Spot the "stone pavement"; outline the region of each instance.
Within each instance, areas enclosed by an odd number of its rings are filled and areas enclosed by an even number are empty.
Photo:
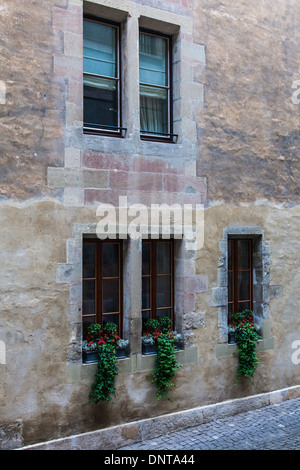
[[[266,406],[258,409],[245,412],[226,418],[219,419],[193,427],[175,432],[120,448],[118,450],[129,450],[138,451],[145,450],[149,451],[166,450],[300,450],[300,398],[295,398],[276,404]]]

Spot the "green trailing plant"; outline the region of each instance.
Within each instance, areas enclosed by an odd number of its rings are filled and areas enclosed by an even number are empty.
[[[90,402],[98,403],[100,401],[109,402],[116,393],[116,389],[115,385],[118,372],[117,365],[116,348],[120,340],[119,336],[117,334],[117,327],[114,323],[111,322],[104,324],[103,329],[100,324],[93,324],[88,328],[87,344],[89,345],[96,344],[98,355],[98,363],[94,382],[92,385],[90,395]]]
[[[173,380],[175,377],[176,371],[179,367],[177,363],[176,354],[175,356],[174,338],[172,332],[168,333],[162,333],[158,336],[157,341],[158,346],[154,369],[153,374],[152,372],[153,378],[152,383],[156,383],[157,396],[158,401],[165,396],[170,401],[169,392],[171,388],[175,387]]]
[[[92,385],[90,396],[90,401],[97,403],[100,401],[109,402],[116,393],[115,383],[117,374],[118,372],[116,362],[116,351],[114,346],[110,343],[106,343],[98,346],[98,356],[99,358],[94,382]]]
[[[165,397],[170,401],[169,393],[171,389],[175,387],[174,380],[178,366],[175,351],[175,335],[172,329],[173,321],[168,317],[162,317],[158,319],[149,319],[144,324],[144,334],[142,338],[143,343],[157,344],[157,352],[155,360],[155,364],[153,372],[150,374],[153,378],[152,383],[156,383],[157,399],[159,400]]]
[[[246,309],[246,311],[234,314],[232,319],[235,327],[235,341],[237,345],[237,353],[239,357],[239,363],[236,375],[236,384],[238,379],[243,376],[247,378],[253,383],[253,377],[259,365],[256,348],[257,344],[257,341],[260,337],[257,332],[257,328],[254,323],[252,311]]]

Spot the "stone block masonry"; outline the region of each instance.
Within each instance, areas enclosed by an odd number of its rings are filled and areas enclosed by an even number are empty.
[[[203,45],[193,43],[191,19],[188,14],[191,6],[183,5],[182,2],[169,3],[168,8],[159,10],[150,2],[147,6],[125,1],[119,2],[118,8],[109,0],[100,6],[73,0],[66,7],[54,6],[52,10],[52,24],[55,37],[62,37],[62,45],[53,51],[53,76],[65,89],[66,100],[65,105],[65,158],[64,167],[60,170],[49,168],[47,181],[50,188],[60,188],[64,193],[64,205],[96,205],[101,202],[116,201],[116,191],[127,191],[127,195],[135,202],[145,202],[150,194],[148,202],[163,203],[201,203],[206,201],[206,178],[196,177],[196,162],[197,158],[196,131],[193,110],[203,104],[203,84],[194,76],[193,67],[205,67],[205,49]],[[83,97],[82,92],[82,23],[83,11],[93,14],[98,14],[116,21],[124,21],[126,25],[123,36],[122,48],[123,76],[123,106],[124,125],[128,130],[123,139],[105,138],[82,134]],[[138,84],[138,53],[136,47],[139,25],[146,27],[160,28],[160,32],[173,35],[174,41],[173,49],[174,85],[173,95],[174,107],[174,132],[178,132],[178,141],[175,145],[152,142],[142,142],[139,135]],[[85,168],[102,171],[109,170],[106,182],[103,174],[99,173],[99,181],[96,174],[86,173]],[[192,161],[195,165],[189,165],[188,174],[185,170],[186,163]],[[80,168],[79,172],[70,172],[67,168]],[[185,90],[190,90],[187,96]]]
[[[105,203],[118,204],[118,197],[127,195],[130,201],[138,202],[148,205],[152,203],[182,203],[200,204],[205,202],[207,190],[206,178],[191,176],[190,167],[184,166],[184,162],[177,162],[173,165],[161,159],[149,159],[140,156],[131,158],[130,155],[105,153],[86,150],[82,152],[78,149],[67,148],[64,168],[48,168],[48,187],[68,189],[68,199],[78,200],[79,205],[97,206],[101,202]],[[79,190],[84,193],[84,197],[80,201],[76,196]],[[72,187],[75,192],[72,196]],[[184,175],[187,170],[188,175]]]

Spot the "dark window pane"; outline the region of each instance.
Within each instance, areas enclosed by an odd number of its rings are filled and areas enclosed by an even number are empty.
[[[251,270],[252,256],[252,244],[251,240],[236,239],[228,240],[228,272],[228,285],[228,316],[230,320],[232,314],[236,312],[241,312],[247,309],[252,309],[252,274]]]
[[[158,243],[157,246],[157,274],[170,274],[171,272],[171,243]]]
[[[145,309],[150,308],[150,277],[146,277],[142,278],[142,309]]]
[[[88,315],[95,314],[95,281],[93,280],[86,280],[84,281],[83,282],[83,315]]]
[[[156,295],[157,299],[157,307],[166,307],[171,306],[171,277],[169,276],[161,276],[157,277],[157,291]]]
[[[249,269],[250,267],[250,242],[247,240],[239,240],[238,243],[238,269]]]
[[[83,278],[94,278],[95,276],[95,258],[96,248],[95,244],[89,243],[84,243],[83,246]]]
[[[243,271],[238,273],[238,299],[239,301],[246,300],[250,300],[250,272],[248,271]]]
[[[171,318],[172,316],[172,310],[170,309],[160,309],[162,310],[157,310],[157,318],[161,318],[166,317]]]
[[[142,321],[143,325],[149,318],[150,320],[150,310],[146,311],[142,311]]]
[[[119,279],[104,279],[103,282],[103,313],[118,312],[119,312]]]
[[[228,240],[228,270],[232,270],[233,268],[233,242],[232,240]]]
[[[241,312],[245,310],[249,310],[250,308],[250,302],[239,302],[238,305],[238,312]]]
[[[90,316],[92,317],[83,317],[83,339],[86,338],[86,337],[88,333],[88,328],[91,324],[95,323],[95,316]]]
[[[228,273],[228,300],[229,302],[233,301],[233,273]]]
[[[150,260],[151,248],[150,243],[148,243],[144,242],[142,246],[142,275],[145,275],[150,274]]]
[[[103,265],[103,277],[118,277],[119,275],[119,244],[117,244],[103,243],[102,247]]]
[[[117,85],[114,80],[99,79],[94,77],[84,77],[84,124],[88,126],[90,125],[95,126],[118,126],[118,100]]]

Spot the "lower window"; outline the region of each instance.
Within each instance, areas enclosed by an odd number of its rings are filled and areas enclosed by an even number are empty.
[[[92,323],[98,323],[103,324],[107,322],[114,322],[118,327],[118,335],[122,336],[122,301],[123,297],[122,268],[122,240],[102,240],[98,239],[84,239],[83,244],[83,277],[82,281],[83,289],[82,295],[83,301],[82,309],[83,335],[85,339],[88,326]]]
[[[252,287],[253,283],[252,266],[252,239],[228,239],[228,320],[230,321],[232,313],[241,312],[246,309],[253,310],[253,300]]]
[[[168,317],[174,320],[174,243],[171,238],[170,240],[144,240],[142,246],[142,315],[143,323],[149,319],[154,319],[164,317]]]

